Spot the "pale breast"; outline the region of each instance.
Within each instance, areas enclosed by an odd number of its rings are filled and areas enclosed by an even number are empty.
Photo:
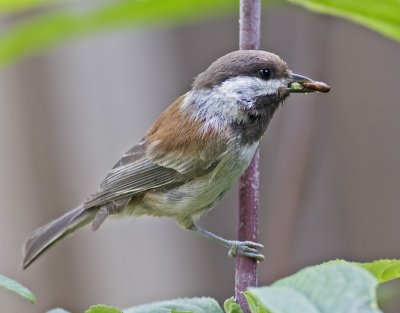
[[[207,174],[192,180],[180,186],[161,192],[147,192],[143,199],[141,207],[139,209],[140,213],[161,216],[175,216],[183,214],[192,216],[196,218],[214,206],[220,200],[227,190],[229,190],[249,164],[258,146],[258,142],[239,149],[226,153],[214,170]]]

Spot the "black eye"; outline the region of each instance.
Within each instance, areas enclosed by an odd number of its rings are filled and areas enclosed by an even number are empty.
[[[272,74],[271,70],[267,69],[261,69],[259,72],[259,77],[262,79],[267,80],[271,78]]]

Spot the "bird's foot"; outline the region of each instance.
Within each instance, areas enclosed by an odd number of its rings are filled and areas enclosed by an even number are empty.
[[[230,257],[234,257],[238,254],[240,254],[256,260],[259,262],[263,261],[265,259],[264,256],[257,250],[265,247],[261,244],[250,241],[236,241],[232,240],[231,242],[230,240],[230,248],[228,254]]]

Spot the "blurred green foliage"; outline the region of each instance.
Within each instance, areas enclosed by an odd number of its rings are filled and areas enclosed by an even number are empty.
[[[400,41],[400,0],[288,0],[291,2],[302,6],[310,10],[315,12],[328,14],[345,18],[360,24],[378,32],[393,39]]]
[[[60,44],[70,39],[89,34],[122,27],[130,27],[148,25],[174,25],[184,23],[189,23],[203,19],[238,12],[239,0],[103,0],[76,0],[72,1],[60,0],[0,0],[0,21],[5,18],[6,22],[0,25],[9,25],[0,30],[0,67],[18,61],[29,55],[35,54],[55,45]],[[396,40],[400,40],[400,0],[288,0],[289,2],[300,5],[313,11],[339,16],[364,25]],[[273,0],[263,0],[264,4]]]
[[[16,281],[10,278],[3,275],[0,275],[0,287],[11,291],[30,301],[31,303],[35,303],[36,299],[34,294],[28,289]]]
[[[38,7],[53,2],[53,3],[57,0],[0,0],[0,12],[2,15],[6,14],[15,13],[19,11],[25,10]]]
[[[90,33],[121,27],[130,27],[147,24],[175,24],[195,21],[207,17],[230,13],[238,9],[239,0],[192,0],[188,1],[176,0],[122,0],[120,1],[107,1],[99,4],[93,5],[91,9],[79,10],[67,9],[63,6],[58,6],[56,10],[50,9],[14,25],[0,34],[0,66],[16,61],[27,55],[36,53],[44,49],[61,43],[68,39]]]

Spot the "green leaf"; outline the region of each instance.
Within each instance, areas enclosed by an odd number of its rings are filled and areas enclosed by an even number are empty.
[[[61,308],[56,308],[54,309],[49,310],[51,311],[47,311],[47,313],[70,313],[70,312],[65,310]]]
[[[249,301],[249,305],[252,313],[268,312],[271,313],[331,313],[381,313],[376,304],[376,288],[378,284],[378,280],[367,271],[360,267],[349,262],[341,261],[335,261],[304,269],[293,275],[275,282],[272,286],[259,288],[253,288],[245,292],[245,296]]]
[[[263,288],[259,288],[245,292],[246,298],[249,302],[249,308],[252,313],[266,313],[270,312],[273,313],[277,312],[292,313],[296,313],[300,312],[305,313],[320,313],[326,311],[318,311],[316,307],[301,293],[289,287],[265,287]]]
[[[35,7],[44,5],[53,2],[53,3],[57,1],[54,0],[0,0],[0,14],[10,13],[14,13],[18,11],[34,8]]]
[[[392,259],[393,260],[386,259],[384,260],[378,260],[373,262],[367,263],[353,263],[360,266],[368,271],[381,283],[387,282],[395,279],[400,278],[400,260]]]
[[[117,308],[109,306],[107,306],[99,304],[100,305],[95,305],[90,307],[89,309],[84,312],[86,313],[123,313],[122,311]]]
[[[243,312],[239,304],[237,304],[234,298],[235,297],[232,297],[228,299],[224,302],[224,309],[226,313],[243,313]]]
[[[52,10],[42,15],[11,27],[0,35],[0,66],[16,61],[28,55],[36,54],[45,49],[63,42],[69,39],[96,32],[103,31],[119,27],[130,27],[148,24],[169,25],[195,21],[205,17],[211,17],[236,11],[238,7],[238,0],[192,0],[188,1],[176,0],[125,0],[123,1],[110,1],[91,10],[82,12],[59,10]]]
[[[291,2],[302,6],[312,11],[341,17],[345,18],[374,30],[395,40],[400,41],[400,0],[288,0]]]
[[[214,299],[206,297],[200,298],[184,298],[167,301],[153,303],[149,304],[142,305],[124,310],[123,313],[174,313],[172,312],[179,313],[183,312],[188,313],[223,313],[223,312],[217,301]]]
[[[0,287],[2,287],[11,291],[12,291],[28,300],[32,303],[35,303],[36,299],[34,294],[28,289],[16,281],[12,279],[2,275],[0,275]]]

